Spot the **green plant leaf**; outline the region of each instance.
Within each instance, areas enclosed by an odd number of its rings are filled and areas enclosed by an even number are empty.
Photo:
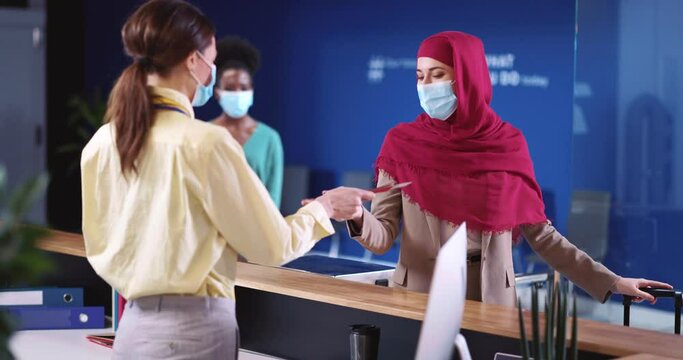
[[[556,360],[566,360],[566,343],[567,299],[567,294],[568,290],[566,281],[565,283],[560,282],[557,287],[559,288],[558,301],[558,314],[557,329],[556,352]]]
[[[549,296],[548,300],[547,317],[549,314],[549,320],[547,320],[547,355],[546,359],[550,360],[555,358],[554,350],[555,336],[555,322],[557,307],[556,301],[557,297],[557,290],[551,276],[549,284]]]
[[[520,342],[521,349],[521,353],[524,360],[529,360],[529,353],[528,340],[526,334],[525,325],[523,316],[522,311],[521,301],[518,297],[518,316],[520,329],[520,333],[521,343]]]
[[[14,359],[14,357],[10,351],[9,346],[9,340],[13,332],[16,327],[14,320],[4,312],[0,312],[0,359]]]
[[[4,202],[4,200],[6,196],[7,178],[6,170],[5,167],[0,165],[0,205],[1,207]]]
[[[90,125],[94,127],[94,128],[98,128],[103,125],[105,121],[105,117],[107,109],[107,103],[105,100],[95,104],[96,116],[97,117],[91,120],[94,120],[90,122]]]
[[[33,284],[40,280],[40,278],[46,271],[52,270],[52,266],[45,254],[35,251],[24,252],[17,256],[13,261],[13,263],[9,270],[14,273],[13,278],[13,282],[16,284]]]
[[[71,96],[68,102],[70,113],[67,119],[67,123],[71,131],[77,136],[77,140],[60,146],[57,151],[62,155],[70,157],[69,161],[70,165],[67,166],[69,175],[73,173],[80,163],[80,156],[75,156],[75,154],[79,154],[98,129],[104,124],[104,118],[107,108],[107,101],[102,97],[102,93],[99,89],[95,89],[89,98],[79,95],[75,95]]]
[[[88,144],[87,143],[92,137],[94,133],[92,129],[87,129],[83,127],[79,127],[75,129],[76,133],[84,142],[84,144]]]
[[[0,166],[0,193],[3,198],[7,196],[7,201],[0,201],[0,280],[0,286],[6,286],[14,284],[29,285],[35,284],[43,273],[51,270],[52,266],[45,253],[35,247],[35,242],[46,234],[47,230],[34,226],[21,225],[25,214],[37,198],[43,194],[48,182],[46,174],[31,178],[10,191],[7,187],[6,175],[4,167]],[[8,346],[10,337],[14,329],[11,319],[4,313],[0,312],[0,359],[14,359]]]
[[[82,150],[82,148],[80,144],[76,144],[72,143],[73,144],[68,144],[57,147],[56,151],[57,151],[58,154],[64,154],[83,151]]]
[[[44,252],[35,248],[35,243],[37,239],[44,237],[48,232],[44,229],[39,227],[23,225],[17,225],[11,232],[2,237],[2,251],[0,255],[0,278],[12,279],[21,282],[29,282],[38,277],[42,272],[47,258]]]
[[[43,194],[47,186],[49,180],[47,175],[41,175],[28,179],[27,181],[17,187],[9,197],[8,206],[9,209],[16,218],[23,218],[26,213],[35,200]]]
[[[571,360],[578,360],[578,335],[577,312],[577,300],[576,293],[574,293],[573,296],[572,324],[571,348]]]
[[[551,337],[550,335],[551,331],[549,325],[550,314],[549,309],[549,303],[546,296],[545,311],[545,324],[543,345],[542,346],[543,358],[550,360],[551,358]]]
[[[70,107],[75,111],[74,116],[75,120],[79,118],[89,123],[94,117],[93,113],[87,101],[82,98],[78,97],[73,97],[69,103]]]
[[[540,335],[539,313],[538,298],[538,289],[535,284],[531,284],[532,296],[532,322],[533,344],[533,355],[536,360],[542,360],[541,344]]]

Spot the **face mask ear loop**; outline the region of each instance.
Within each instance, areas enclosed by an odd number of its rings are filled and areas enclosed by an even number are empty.
[[[454,125],[452,124],[450,124],[450,138],[453,139],[454,137]],[[455,90],[452,86],[456,83],[455,82],[453,79],[450,83],[452,92],[456,97],[457,100],[457,94],[455,94]],[[452,117],[455,113],[451,115]],[[457,108],[456,111],[457,113]]]
[[[196,53],[201,60],[211,69],[211,65],[197,49]],[[205,85],[204,82],[203,84],[192,70],[189,70],[191,75],[194,79],[199,85]]]

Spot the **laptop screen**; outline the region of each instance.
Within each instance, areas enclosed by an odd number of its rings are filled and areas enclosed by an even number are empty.
[[[467,276],[466,254],[467,250],[467,233],[465,224],[463,222],[440,250],[436,260],[435,269],[430,288],[427,306],[421,330],[415,359],[451,359],[456,337],[459,334],[463,315],[466,294]]]

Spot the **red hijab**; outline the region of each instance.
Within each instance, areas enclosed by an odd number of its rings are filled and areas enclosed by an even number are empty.
[[[490,106],[492,87],[481,40],[471,35],[452,31],[435,34],[423,40],[416,56],[433,58],[454,68],[454,91],[457,98],[457,111],[445,121],[433,119],[423,112],[413,122],[399,124],[387,133],[376,163],[376,172],[384,171],[397,182],[413,181],[411,185],[403,189],[404,193],[423,210],[442,220],[457,224],[465,221],[469,229],[481,231],[499,232],[512,230],[516,238],[519,225],[540,223],[546,220],[540,187],[536,182],[526,140],[520,131],[501,119]]]

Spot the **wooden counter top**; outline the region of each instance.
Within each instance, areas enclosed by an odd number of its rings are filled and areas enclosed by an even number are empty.
[[[648,354],[635,354],[637,355],[626,356],[628,357],[619,358],[619,360],[676,360],[676,359],[668,357],[654,355]]]
[[[423,318],[427,300],[426,294],[338,279],[326,276],[286,268],[270,267],[247,263],[238,263],[236,284],[239,286],[343,306],[421,321]]]
[[[37,247],[44,250],[57,253],[82,257],[86,256],[84,241],[82,235],[54,230],[51,230],[48,236],[37,241]]]
[[[237,285],[243,287],[337,305],[422,321],[428,295],[409,291],[353,282],[295,270],[244,263],[238,263],[237,272]],[[639,354],[683,359],[683,336],[614,325],[589,320],[579,319],[579,348],[583,350],[613,356],[629,356]],[[517,309],[471,301],[467,301],[463,318],[463,328],[472,331],[519,339]],[[53,231],[50,236],[38,242],[37,246],[43,250],[82,257],[86,255],[82,235]],[[527,333],[530,334],[530,321],[527,316]]]

